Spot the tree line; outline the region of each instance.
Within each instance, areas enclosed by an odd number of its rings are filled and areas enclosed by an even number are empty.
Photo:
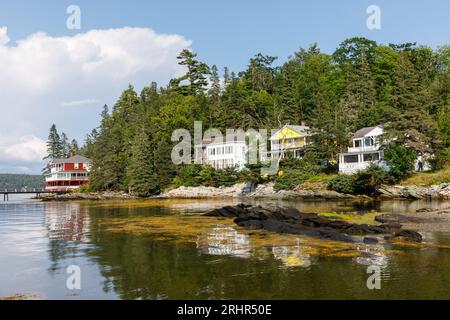
[[[157,193],[171,184],[181,168],[172,165],[170,156],[173,145],[170,140],[173,129],[184,128],[193,132],[194,121],[203,121],[205,128],[234,129],[264,128],[270,129],[303,122],[312,128],[315,140],[308,148],[306,161],[315,164],[327,161],[337,161],[338,154],[347,150],[352,133],[362,127],[384,125],[387,136],[398,145],[416,153],[433,154],[433,166],[437,169],[445,165],[450,159],[450,107],[449,100],[450,82],[449,69],[450,45],[444,45],[436,49],[411,43],[384,45],[365,38],[356,37],[343,41],[332,55],[323,53],[316,44],[293,53],[284,64],[276,65],[277,57],[258,54],[251,58],[246,69],[236,74],[227,68],[220,72],[218,68],[199,61],[195,53],[185,49],[178,57],[179,64],[187,67],[185,76],[171,80],[167,86],[161,87],[153,82],[138,94],[131,85],[124,91],[111,110],[106,105],[102,112],[100,125],[89,134],[81,152],[92,160],[91,187],[96,190],[109,189],[131,191],[144,195]],[[49,152],[62,151],[61,146],[49,145]]]
[[[13,174],[0,174],[0,190],[24,190],[31,191],[35,189],[42,190],[44,182],[44,177],[40,175]]]

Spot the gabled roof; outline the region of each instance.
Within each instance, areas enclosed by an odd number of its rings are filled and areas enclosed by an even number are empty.
[[[53,164],[72,163],[89,163],[90,161],[89,159],[85,157],[80,155],[76,155],[66,159],[54,159],[50,161],[52,165]]]
[[[379,125],[378,126],[368,127],[363,128],[355,132],[353,136],[353,139],[357,139],[362,138],[368,136],[371,132],[377,128],[379,128],[383,129],[383,127]]]
[[[278,137],[277,137],[280,132],[287,128],[291,129],[291,130],[296,132],[303,136],[309,136],[311,135],[310,130],[311,130],[310,127],[302,125],[285,125],[274,134],[271,136],[270,140],[279,140]]]

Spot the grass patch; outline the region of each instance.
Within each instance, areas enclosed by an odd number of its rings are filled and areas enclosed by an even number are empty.
[[[446,183],[450,182],[450,166],[438,171],[435,171],[415,173],[410,177],[404,180],[399,184],[403,185],[409,185],[426,186],[437,185],[442,183]]]

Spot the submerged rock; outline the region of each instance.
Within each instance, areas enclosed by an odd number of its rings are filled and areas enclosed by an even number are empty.
[[[356,224],[345,222],[347,221],[334,220],[311,213],[303,213],[294,208],[285,208],[281,207],[269,208],[263,208],[260,206],[250,206],[241,204],[237,206],[228,206],[208,212],[203,216],[235,218],[234,222],[241,227],[252,230],[261,229],[279,233],[300,234],[331,240],[354,242],[353,235],[363,236],[368,235],[394,234],[393,236],[400,232],[400,236],[404,236],[416,241],[421,241],[417,235],[412,234],[409,230],[404,234],[401,233],[401,225],[394,221],[390,221],[386,220],[385,223],[378,225]],[[367,241],[375,241],[369,237]]]

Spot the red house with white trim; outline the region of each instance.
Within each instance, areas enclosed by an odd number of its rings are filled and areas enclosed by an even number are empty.
[[[50,172],[45,176],[45,190],[52,192],[65,192],[75,190],[89,183],[88,175],[90,168],[90,161],[85,157],[77,155],[66,159],[54,159],[49,162],[49,168]]]

